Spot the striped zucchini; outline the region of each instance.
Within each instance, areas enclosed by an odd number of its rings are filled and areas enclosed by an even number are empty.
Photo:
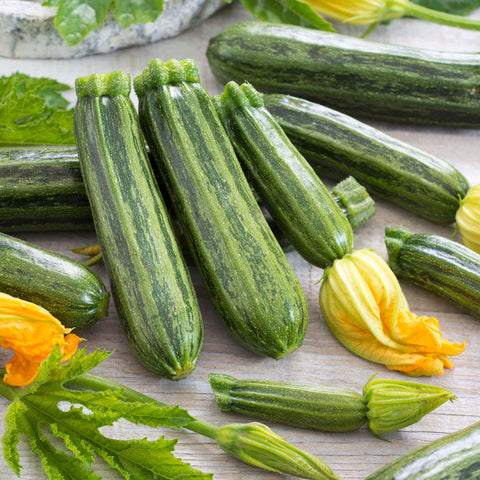
[[[57,146],[19,147],[0,147],[0,231],[6,232],[93,229],[89,203],[84,187],[75,146],[59,145]]]
[[[185,377],[195,366],[203,339],[203,327],[198,304],[190,277],[174,235],[164,203],[160,195],[148,158],[135,109],[129,97],[130,77],[119,72],[103,75],[94,75],[76,80],[77,102],[74,115],[74,132],[83,176],[93,215],[96,231],[112,287],[112,294],[130,346],[142,364],[160,375],[176,380]]]
[[[208,60],[214,74],[221,81],[251,82],[258,90],[292,94],[316,100],[326,105],[347,113],[385,120],[436,125],[446,125],[472,127],[480,127],[480,90],[477,85],[480,72],[480,59],[477,53],[458,53],[442,52],[385,44],[302,27],[261,22],[246,22],[233,25],[211,39],[207,51]]]
[[[255,189],[278,225],[290,240],[297,251],[309,262],[319,267],[324,268],[354,249],[353,230],[348,220],[332,196],[307,162],[292,144],[276,121],[264,107],[260,94],[249,84],[240,85],[230,81],[226,86],[223,94],[213,98],[214,104],[225,129]]]
[[[367,423],[367,407],[366,402],[362,395],[349,389],[295,382],[283,382],[264,380],[238,380],[230,375],[220,374],[209,374],[209,381],[220,409],[224,412],[234,412],[268,421],[272,421],[289,425],[330,432],[338,432],[354,430]]]
[[[400,141],[348,116],[313,102],[282,94],[268,94],[263,96],[265,108],[273,115],[293,143],[307,159],[319,175],[339,179],[347,175],[353,175],[372,195],[376,195],[437,223],[454,223],[457,211],[469,188],[468,182],[460,172],[448,163],[426,152]]]
[[[211,99],[199,81],[198,69],[192,60],[181,61],[172,60],[165,63],[153,59],[143,74],[134,80],[134,87],[139,99],[140,121],[151,152],[172,202],[175,213],[184,230],[187,243],[203,278],[216,309],[235,338],[247,348],[257,353],[279,359],[301,346],[308,319],[305,296],[292,268],[264,219],[213,106]]]
[[[5,234],[0,234],[0,291],[41,306],[47,310],[67,327],[79,330],[89,327],[108,313],[109,295],[100,277],[93,271],[81,264],[67,257]]]
[[[209,374],[209,381],[219,408],[224,412],[234,412],[260,419],[316,430],[332,432],[342,432],[357,429],[368,423],[369,430],[375,435],[381,435],[415,423],[427,414],[454,397],[451,392],[440,387],[404,381],[372,378],[366,383],[361,394],[349,389],[299,382],[291,382],[253,379],[239,380],[229,375],[221,374]]]
[[[398,480],[402,479],[409,480],[471,480],[480,479],[480,421],[470,426],[457,432],[452,433],[420,447],[402,456],[368,476],[365,480]]]
[[[453,241],[438,235],[428,234],[414,234],[401,227],[386,227],[385,232],[385,243],[387,248],[389,265],[398,278],[406,280],[411,283],[442,296],[473,316],[480,318],[480,255],[468,248]]]

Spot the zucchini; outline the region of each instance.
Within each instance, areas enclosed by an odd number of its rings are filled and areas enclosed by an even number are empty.
[[[471,480],[480,479],[480,421],[466,428],[440,438],[428,444],[422,446],[400,457],[368,476],[365,480],[398,480],[402,479],[415,480]]]
[[[276,422],[299,427],[330,432],[343,432],[357,429],[367,423],[367,407],[366,402],[362,395],[350,389],[325,386],[296,382],[283,382],[253,379],[239,380],[229,375],[221,374],[210,374],[209,379],[217,404],[222,412],[233,412],[263,420]]]
[[[273,24],[264,22],[246,22],[233,25],[211,39],[207,51],[207,57],[214,75],[222,82],[235,81],[239,83],[248,81],[261,91],[292,94],[311,99],[346,113],[384,120],[422,124],[473,127],[480,127],[480,90],[477,85],[480,72],[480,59],[477,53],[452,53],[383,44],[323,31],[290,25]]]
[[[161,375],[174,380],[185,377],[195,366],[203,341],[203,327],[199,308],[190,276],[175,238],[165,205],[160,195],[148,158],[135,109],[129,97],[130,77],[119,72],[103,75],[94,75],[76,80],[77,103],[74,114],[74,131],[81,168],[92,211],[96,231],[111,284],[113,297],[130,347],[144,366]]]
[[[293,143],[307,159],[317,173],[321,176],[339,179],[348,174],[354,176],[371,194],[381,197],[434,222],[448,224],[454,222],[459,207],[469,188],[468,182],[460,172],[448,163],[430,154],[385,134],[353,118],[313,102],[282,94],[268,94],[263,96],[265,108],[272,114]]]
[[[369,430],[376,436],[390,432],[417,422],[427,414],[454,397],[450,391],[436,386],[403,381],[371,378],[365,385],[361,394],[349,389],[299,382],[291,382],[253,379],[239,380],[229,375],[221,374],[209,374],[209,381],[219,408],[224,412],[234,412],[260,419],[316,430],[332,432],[343,432],[357,429],[368,423]]]
[[[386,227],[385,232],[385,242],[387,249],[389,265],[397,277],[434,293],[450,301],[476,318],[480,318],[480,255],[463,245],[438,235],[421,233],[416,235],[401,227]]]
[[[75,146],[59,145],[58,146],[18,147],[0,147],[0,231],[7,232],[92,229],[93,225],[89,203],[84,187]]]
[[[226,86],[223,94],[213,98],[217,112],[242,164],[253,184],[254,188],[276,222],[292,243],[295,249],[309,262],[319,267],[324,268],[354,249],[353,230],[347,218],[324,185],[307,162],[289,140],[281,128],[269,112],[265,109],[260,94],[249,84],[240,85],[230,81]]]
[[[153,59],[142,75],[135,78],[134,87],[139,99],[140,121],[148,144],[161,176],[163,185],[171,198],[175,214],[183,229],[186,241],[216,309],[233,336],[243,345],[254,352],[278,359],[297,349],[301,345],[305,332],[308,318],[306,300],[298,279],[263,216],[217,115],[209,95],[200,83],[197,67],[193,61],[188,59],[180,61],[174,60],[165,63]]]
[[[72,259],[24,241],[5,234],[0,234],[0,292],[32,302],[45,308],[65,326],[79,330],[89,327],[108,313],[109,295],[100,277],[93,271]]]

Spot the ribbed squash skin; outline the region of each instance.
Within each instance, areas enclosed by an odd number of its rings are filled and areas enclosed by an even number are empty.
[[[93,225],[87,196],[84,187],[75,146],[62,146],[28,147],[0,147],[0,231],[5,232],[93,229]]]
[[[263,96],[264,106],[279,123],[290,139],[310,163],[316,172],[321,176],[339,179],[351,175],[367,188],[370,194],[379,196],[436,223],[453,223],[460,204],[460,199],[464,197],[469,187],[468,182],[460,172],[448,163],[422,150],[400,141],[351,117],[310,101],[282,94],[267,94]]]
[[[350,114],[398,122],[475,127],[480,125],[480,92],[478,79],[480,75],[480,59],[477,54],[440,52],[378,43],[302,27],[261,22],[247,22],[233,25],[211,39],[207,52],[209,63],[216,77],[222,81],[251,82],[258,90],[292,94],[316,100],[328,106]]]
[[[209,380],[218,405],[223,412],[234,412],[259,419],[322,431],[340,432],[358,429],[367,422],[367,409],[366,402],[362,395],[349,389],[330,387],[297,382],[280,382],[265,380],[238,380],[230,375],[218,374],[210,374]]]
[[[416,449],[402,456],[368,476],[365,480],[467,480],[480,479],[480,421],[469,427],[448,435]]]
[[[414,234],[401,227],[386,227],[385,232],[385,242],[389,258],[388,262],[393,271],[398,277],[447,299],[475,317],[480,318],[480,255],[463,245],[438,235],[428,234]]]
[[[354,241],[352,228],[347,218],[330,193],[308,163],[290,141],[274,118],[263,106],[260,96],[250,84],[240,86],[234,82],[229,82],[223,94],[214,98],[214,103],[227,133],[255,189],[267,207],[275,221],[286,234],[298,252],[309,262],[319,267],[324,268],[353,250]]]
[[[246,180],[208,94],[200,83],[195,64],[190,61],[163,63],[154,59],[142,76],[135,78],[134,86],[138,96],[141,124],[151,152],[172,202],[176,216],[184,231],[186,239],[216,309],[235,338],[247,348],[259,354],[280,358],[299,347],[304,337],[308,317],[305,297],[298,279],[271,231],[268,227]]]
[[[79,330],[91,326],[99,319],[105,316],[108,311],[109,295],[100,277],[93,271],[81,264],[67,257],[10,236],[5,234],[0,234],[0,291],[7,294],[29,301],[41,306],[47,310],[67,327]]]
[[[112,287],[112,294],[130,346],[142,364],[160,375],[176,380],[185,377],[195,366],[203,341],[203,327],[198,304],[190,277],[181,254],[147,156],[135,109],[128,95],[130,88],[129,77],[115,73],[105,76],[93,76],[77,80],[77,101],[74,118],[74,132],[86,189],[91,204],[95,227]],[[115,88],[116,83],[124,83],[124,88]],[[109,88],[101,89],[104,82]]]

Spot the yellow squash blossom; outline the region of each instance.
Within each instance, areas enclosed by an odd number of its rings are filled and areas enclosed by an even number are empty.
[[[479,254],[480,252],[480,185],[470,188],[466,195],[462,201],[456,215],[456,222],[462,237],[462,243]]]
[[[64,354],[63,361],[68,360],[76,351],[81,339],[73,334],[45,309],[30,302],[19,299],[0,292],[0,347],[14,350],[14,357],[6,365],[6,374],[3,382],[13,386],[26,386],[35,379],[41,362],[48,357],[57,343]]]
[[[480,30],[480,22],[477,20],[430,9],[416,4],[408,0],[304,0],[315,12],[341,22],[362,25],[374,24],[379,22],[392,20],[400,17],[409,16],[446,25],[475,30]]]
[[[447,356],[461,353],[464,349],[465,344],[453,344],[442,338],[438,320],[432,317],[418,316],[409,311],[409,307],[398,282],[390,268],[379,255],[369,250],[361,249],[338,260],[326,271],[320,291],[320,306],[324,317],[331,330],[343,345],[358,355],[368,360],[386,365],[389,369],[401,371],[411,376],[430,375],[442,375],[445,368],[453,368],[453,363]]]

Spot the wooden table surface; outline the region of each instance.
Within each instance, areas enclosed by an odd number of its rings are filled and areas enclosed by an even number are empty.
[[[83,333],[88,351],[100,348],[116,351],[111,357],[95,370],[97,374],[124,384],[168,404],[179,404],[196,417],[219,425],[249,419],[219,412],[207,380],[209,372],[227,373],[243,378],[265,378],[290,381],[305,381],[326,385],[347,387],[361,392],[364,383],[375,373],[385,378],[409,379],[383,367],[358,358],[339,344],[324,323],[318,305],[318,283],[323,271],[308,264],[295,252],[287,255],[302,284],[309,306],[309,325],[304,343],[296,352],[279,361],[258,357],[239,346],[231,337],[213,308],[197,271],[191,269],[205,324],[205,341],[196,370],[186,379],[176,383],[160,378],[143,368],[129,350],[113,302],[108,316]],[[467,426],[480,419],[478,371],[480,367],[480,323],[447,302],[420,289],[402,284],[412,312],[438,317],[445,338],[457,342],[467,340],[467,349],[454,359],[455,367],[440,377],[423,377],[416,380],[448,388],[457,395],[457,401],[442,406],[415,425],[387,435],[389,442],[377,439],[365,428],[344,434],[324,433],[270,424],[273,429],[299,447],[309,451],[326,461],[340,477],[346,480],[359,480],[398,456],[446,434]],[[73,60],[28,60],[0,59],[0,76],[18,71],[37,76],[46,75],[72,85],[76,77],[119,69],[136,76],[143,70],[150,59],[192,58],[198,63],[203,83],[212,95],[221,92],[222,86],[213,78],[204,55],[209,38],[227,26],[251,18],[238,2],[225,8],[203,24],[175,38],[147,46]],[[248,466],[222,452],[213,441],[192,433],[153,429],[120,422],[107,431],[118,438],[155,438],[164,433],[169,438],[179,437],[176,454],[194,466],[222,480],[275,479],[281,476]],[[480,182],[479,156],[480,130],[432,128],[368,122],[379,129],[442,158],[456,166],[474,186]],[[426,23],[410,19],[402,19],[376,29],[369,38],[373,40],[443,50],[477,52],[480,48],[480,34]],[[356,248],[368,247],[376,249],[386,260],[386,251],[383,241],[385,225],[403,225],[415,232],[428,232],[451,236],[455,226],[438,226],[378,199],[376,216],[356,232]],[[71,256],[69,249],[96,241],[94,232],[22,233],[21,238]],[[39,460],[30,453],[28,443],[22,439],[19,445],[23,465],[22,480],[45,479]],[[105,480],[114,480],[121,477],[99,461],[96,467]],[[4,480],[16,479],[1,457],[0,462],[0,477]],[[1,350],[0,363],[4,364],[10,357],[10,352]],[[100,265],[94,268],[108,284],[104,268]],[[0,411],[2,417],[9,403],[1,398]],[[358,34],[359,29],[340,27],[343,32]],[[0,423],[0,436],[4,431],[4,424]]]

